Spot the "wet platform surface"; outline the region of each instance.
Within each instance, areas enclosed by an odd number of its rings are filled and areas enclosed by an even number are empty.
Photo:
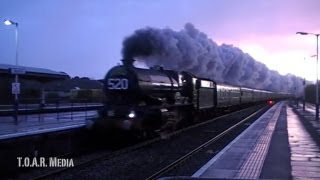
[[[313,178],[320,179],[320,150],[316,143],[312,138],[310,134],[306,131],[296,114],[291,110],[293,109],[288,109],[287,112],[289,121],[288,122],[288,129],[289,143],[291,151],[291,155],[292,177],[297,178]]]
[[[295,108],[295,109],[299,115],[303,117],[306,121],[316,132],[316,133],[320,139],[320,125],[319,121],[316,121],[315,118],[315,113],[316,109],[314,104],[306,103],[305,110],[303,110],[302,106],[302,102],[301,104],[300,102],[298,108]]]
[[[86,119],[91,118],[97,116],[97,110],[92,110],[90,111],[68,112],[47,113],[43,114],[21,115],[18,116],[18,120],[16,123],[13,116],[0,116],[0,140],[8,139],[13,138],[24,136],[37,134],[49,132],[59,131],[69,129],[77,128],[85,126]]]
[[[103,107],[103,103],[56,103],[52,104],[47,104],[44,106],[39,105],[41,104],[19,104],[18,109],[17,107],[17,112],[19,115],[30,114],[40,114],[49,113],[64,112],[81,111],[96,110]],[[0,121],[2,116],[11,116],[15,115],[16,111],[13,105],[0,105]]]
[[[294,109],[285,102],[279,102],[271,108],[254,123],[219,153],[196,172],[192,177],[201,178],[213,178],[236,179],[320,179],[320,150],[316,140],[307,130],[302,122],[309,121],[296,114],[299,109]],[[320,124],[318,121],[313,124]]]

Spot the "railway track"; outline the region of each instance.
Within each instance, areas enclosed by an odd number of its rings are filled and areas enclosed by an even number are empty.
[[[169,139],[182,133],[213,122],[226,118],[230,116],[234,116],[239,113],[244,112],[253,107],[248,108],[233,112],[229,114],[223,115],[213,119],[197,124],[188,127],[156,138],[127,147],[118,150],[112,151],[105,150],[105,151],[93,154],[94,155],[85,155],[79,159],[75,157],[74,163],[75,161],[74,167],[62,168],[56,168],[52,170],[44,171],[39,174],[35,175],[28,175],[34,179],[45,179],[53,177],[64,177],[63,174],[67,174],[70,172],[74,172],[78,170],[78,169],[82,169],[90,166],[100,162],[107,161],[112,159],[143,148],[151,145],[161,141],[165,139]],[[205,143],[169,165],[163,168],[159,171],[147,178],[150,179],[154,179],[169,171],[173,168],[177,166],[207,145],[214,142],[220,138],[221,138],[226,134],[234,129],[241,124],[245,123],[247,119],[251,118],[253,116],[259,112],[257,111],[251,115],[240,122],[234,125],[225,131],[209,141]],[[66,157],[71,155],[69,153]],[[21,176],[17,178],[23,178]]]
[[[241,125],[245,123],[253,117],[263,111],[263,109],[259,109],[261,110],[258,110],[234,125],[222,132],[216,136],[212,138],[206,142],[197,147],[185,155],[181,157],[167,166],[163,168],[146,179],[147,180],[151,180],[156,179],[173,169],[185,162],[185,160],[186,160],[192,157],[198,152],[202,150],[213,143],[220,139],[224,137],[231,132],[237,128]]]
[[[90,158],[90,159],[83,160],[77,163],[72,167],[60,168],[56,170],[45,173],[33,178],[34,179],[45,179],[51,177],[53,177],[64,172],[69,171],[69,170],[83,167],[88,166],[92,163],[94,163],[99,160],[106,160],[120,155],[124,153],[136,150],[145,146],[151,143],[158,141],[158,139],[151,139],[153,140],[146,141],[129,147],[114,151],[115,152],[109,151],[111,152],[104,152],[98,155],[91,157]],[[66,156],[62,156],[60,157],[65,157],[70,156],[68,155]]]

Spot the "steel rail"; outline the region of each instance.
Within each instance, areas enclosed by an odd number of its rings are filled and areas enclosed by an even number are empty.
[[[264,110],[266,106],[256,111],[247,117],[229,128],[218,135],[209,140],[191,151],[183,156],[177,160],[168,165],[152,175],[145,179],[148,180],[152,180],[157,178],[176,167],[191,157],[198,152],[211,144],[216,141],[223,137],[231,132],[239,126],[250,119],[251,118],[259,113],[263,110]]]

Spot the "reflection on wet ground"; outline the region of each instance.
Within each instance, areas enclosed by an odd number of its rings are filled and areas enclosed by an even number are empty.
[[[287,110],[287,119],[289,142],[290,147],[291,151],[291,162],[292,170],[291,174],[294,179],[305,179],[305,178],[309,179],[313,178],[316,179],[320,179],[320,150],[316,143],[309,134],[306,130],[303,125],[299,120],[299,117],[294,113],[292,109],[288,107]]]
[[[18,116],[18,122],[16,125],[14,122],[14,118],[11,116],[0,116],[0,140],[9,138],[22,136],[30,134],[36,134],[41,132],[54,131],[64,129],[70,129],[80,127],[85,125],[85,121],[89,118],[96,117],[97,115],[97,111],[81,111],[77,112],[50,113],[40,114],[22,115]]]

